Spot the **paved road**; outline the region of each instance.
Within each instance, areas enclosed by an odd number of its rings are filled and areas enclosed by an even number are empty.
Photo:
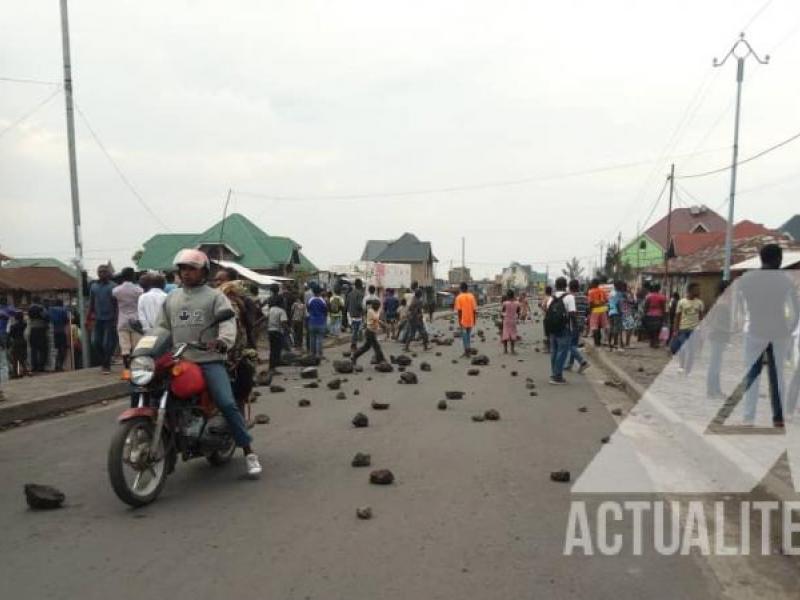
[[[727,567],[695,557],[628,556],[593,558],[562,556],[570,499],[570,486],[549,482],[549,471],[564,467],[577,474],[595,454],[601,437],[615,430],[615,423],[590,381],[600,373],[572,377],[571,386],[548,387],[546,358],[524,345],[519,359],[500,355],[488,326],[489,336],[482,349],[492,358],[479,377],[466,377],[467,362],[451,363],[461,350],[458,345],[419,355],[433,364],[432,373],[421,373],[419,386],[398,386],[396,374],[363,373],[343,385],[349,399],[337,401],[328,389],[303,390],[294,370],[286,369],[286,394],[265,394],[255,408],[272,416],[272,423],[255,431],[265,471],[261,481],[243,480],[241,457],[225,469],[214,469],[199,461],[180,465],[157,504],[134,512],[119,502],[109,487],[105,470],[106,448],[122,403],[0,433],[0,580],[7,598],[205,598],[348,599],[690,598],[755,597],[763,591],[757,584],[759,574],[736,568],[737,586],[725,581]],[[22,484],[31,481],[55,484],[68,494],[68,508],[50,513],[30,513],[23,503]],[[351,468],[350,459],[357,450],[372,453],[374,467],[392,468],[398,481],[391,487],[369,486],[368,470]],[[435,409],[445,389],[463,389],[469,394],[444,413]],[[471,415],[493,407],[502,412],[500,422],[472,423]],[[359,409],[370,416],[370,428],[355,430],[349,421]],[[372,521],[357,521],[355,507],[370,504],[376,514]],[[541,395],[531,398],[524,385],[526,376],[535,378]],[[369,410],[372,398],[392,402],[389,411]],[[771,583],[786,575],[783,569],[769,572]],[[783,587],[769,587],[772,599],[782,597]],[[539,337],[530,325],[523,330],[527,340]],[[298,408],[297,399],[310,398],[312,407]],[[322,368],[325,380],[333,376],[329,364]]]

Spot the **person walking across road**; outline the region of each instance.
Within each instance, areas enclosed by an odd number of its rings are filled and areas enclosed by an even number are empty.
[[[682,299],[678,302],[673,334],[676,342],[672,348],[673,354],[679,353],[680,371],[689,375],[693,366],[698,340],[690,341],[691,337],[704,315],[705,307],[699,296],[699,285],[695,281],[687,286],[687,297]]]
[[[560,385],[567,383],[563,376],[563,372],[570,349],[574,331],[577,330],[575,300],[567,290],[567,280],[563,277],[558,277],[555,283],[555,290],[547,308],[544,320],[545,326],[551,345],[551,374],[549,384]]]
[[[312,287],[312,298],[307,302],[309,333],[311,354],[321,359],[323,356],[323,343],[327,326],[327,305],[320,295],[320,289],[315,283]]]
[[[501,338],[504,354],[508,354],[509,344],[510,344],[512,355],[516,355],[515,345],[518,337],[517,325],[521,311],[519,302],[515,298],[514,290],[509,289],[506,294],[505,300],[502,302],[501,311],[503,317],[502,334]]]
[[[333,292],[330,297],[329,301],[330,333],[334,336],[340,335],[342,328],[342,320],[344,309],[344,300],[339,293],[338,288],[334,288]]]
[[[394,289],[390,288],[386,290],[385,298],[383,304],[383,313],[387,328],[386,340],[395,339],[397,335],[397,329],[398,323],[400,302],[396,296]]]
[[[371,349],[374,349],[374,356],[376,364],[385,363],[385,358],[378,340],[378,335],[382,327],[381,318],[381,304],[379,299],[374,299],[369,301],[367,306],[365,336],[365,344],[354,353],[351,360],[355,364],[361,356]]]
[[[302,297],[298,296],[294,300],[291,310],[291,320],[292,336],[295,348],[300,350],[303,346],[304,330],[307,314],[307,310]]]
[[[410,349],[410,345],[418,332],[423,340],[423,347],[426,352],[429,348],[428,335],[424,323],[424,304],[422,290],[417,289],[414,294],[414,299],[408,310],[408,325],[405,334],[405,343],[404,348],[407,353]]]
[[[580,350],[580,342],[582,334],[585,329],[586,325],[588,310],[588,298],[580,290],[580,284],[576,278],[569,282],[569,292],[573,297],[575,304],[575,323],[571,333],[570,348],[565,370],[571,370],[576,360],[579,366],[578,371],[579,374],[586,370],[590,365]]]
[[[280,302],[279,298],[274,297],[270,297],[263,312],[267,320],[267,328],[269,344],[269,370],[273,373],[277,372],[281,359],[281,353],[286,331],[288,328],[288,317]]]
[[[590,314],[589,318],[590,332],[593,337],[595,346],[598,347],[602,346],[602,340],[603,334],[607,332],[609,328],[608,308],[608,296],[601,286],[598,279],[593,279],[590,284],[587,295]]]
[[[357,278],[354,283],[354,287],[348,296],[346,304],[346,309],[352,332],[351,339],[351,351],[357,350],[357,343],[360,336],[364,313],[364,296],[363,281]]]
[[[660,344],[659,336],[664,323],[667,305],[667,299],[661,292],[660,284],[654,283],[650,285],[650,290],[645,298],[644,305],[644,325],[650,341],[650,348],[658,348]]]
[[[461,330],[463,349],[463,357],[470,357],[471,341],[472,331],[476,324],[477,314],[477,302],[473,294],[468,291],[468,286],[466,282],[460,283],[460,292],[454,302],[454,309],[457,314],[459,326]]]

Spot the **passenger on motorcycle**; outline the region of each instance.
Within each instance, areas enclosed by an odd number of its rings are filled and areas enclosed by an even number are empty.
[[[186,343],[203,344],[207,350],[189,348],[183,357],[198,364],[202,369],[210,395],[227,421],[237,445],[243,448],[246,459],[248,476],[257,477],[262,471],[258,457],[251,448],[252,439],[248,431],[242,414],[236,404],[224,360],[227,350],[233,346],[236,340],[236,320],[231,319],[209,329],[208,325],[219,311],[231,308],[230,302],[221,292],[208,286],[207,281],[210,271],[210,265],[207,256],[199,250],[184,249],[177,254],[174,263],[178,268],[183,287],[176,290],[168,296],[164,304],[157,327],[170,331],[174,344]]]

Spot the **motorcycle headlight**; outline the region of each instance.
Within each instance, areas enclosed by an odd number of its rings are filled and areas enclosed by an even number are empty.
[[[153,378],[155,371],[155,362],[150,356],[140,356],[134,358],[131,363],[130,372],[130,380],[134,385],[141,386],[148,385]]]

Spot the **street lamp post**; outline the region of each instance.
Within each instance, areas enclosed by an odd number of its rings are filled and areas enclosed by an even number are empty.
[[[728,219],[726,231],[723,281],[730,281],[730,274],[733,234],[734,206],[737,176],[738,146],[741,99],[741,95],[744,72],[744,62],[749,56],[753,56],[760,64],[768,64],[770,56],[768,54],[762,60],[745,39],[745,34],[741,32],[740,37],[721,61],[714,59],[713,66],[720,67],[726,63],[729,57],[734,56],[737,61],[737,88],[734,130],[733,157],[731,170],[730,193],[728,209]]]

